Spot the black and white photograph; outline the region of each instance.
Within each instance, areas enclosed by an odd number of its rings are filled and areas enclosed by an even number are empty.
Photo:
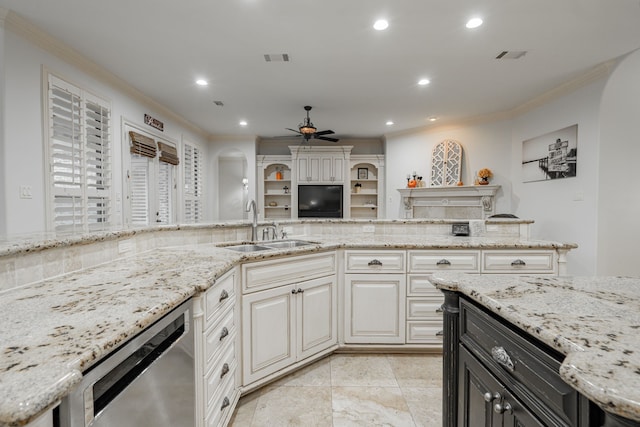
[[[523,151],[522,170],[523,182],[532,182],[559,179],[564,178],[575,177],[577,170],[577,133],[578,125],[576,124],[523,142]]]
[[[365,180],[363,179],[368,179],[368,169],[366,168],[359,168],[357,169],[358,175],[358,179]]]

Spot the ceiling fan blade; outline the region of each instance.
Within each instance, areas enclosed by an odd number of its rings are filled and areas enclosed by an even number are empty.
[[[339,140],[339,139],[327,137],[320,136],[315,138],[316,139],[323,140],[333,142],[338,142]]]
[[[289,130],[299,134],[302,134],[300,131],[289,128],[286,128],[284,129]]]
[[[330,130],[323,130],[325,131],[321,131],[314,133],[318,136],[333,134],[335,133],[334,131]]]

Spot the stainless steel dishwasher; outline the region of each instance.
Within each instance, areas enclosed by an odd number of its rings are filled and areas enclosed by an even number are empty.
[[[192,303],[191,299],[181,305],[84,373],[83,381],[61,403],[58,412],[60,427],[101,427],[108,426],[127,427],[176,426],[193,427],[195,423],[195,392],[194,347],[192,324]]]

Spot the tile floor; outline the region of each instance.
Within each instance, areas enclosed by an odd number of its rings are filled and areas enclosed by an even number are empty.
[[[314,426],[343,427],[357,426],[432,427],[441,427],[442,385],[442,357],[438,355],[372,355],[334,354],[241,398],[233,418],[230,423],[230,427],[291,426],[309,427]]]

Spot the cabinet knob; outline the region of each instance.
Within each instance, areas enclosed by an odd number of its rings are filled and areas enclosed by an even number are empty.
[[[225,409],[226,407],[230,405],[230,402],[227,396],[223,400],[223,401],[220,408],[221,411]]]
[[[304,289],[300,289],[299,287],[298,292],[299,293],[304,293]]]
[[[381,266],[383,265],[382,262],[376,259],[372,259],[368,264],[368,266]]]
[[[226,299],[229,298],[229,295],[227,291],[223,289],[220,295],[219,302],[221,302]]]
[[[295,295],[295,293],[296,295],[298,291],[294,288],[295,289],[292,289],[291,293]]]
[[[507,402],[503,402],[505,403],[496,403],[494,406],[494,411],[498,414],[502,414],[506,412],[510,414],[513,410],[512,406]]]
[[[511,262],[511,266],[526,266],[526,262],[521,259],[517,259]]]
[[[220,378],[222,378],[228,373],[230,369],[228,364],[226,363],[224,363],[222,368]]]
[[[500,393],[498,392],[490,393],[492,392],[486,392],[483,396],[485,401],[490,403],[491,402],[495,400],[501,400],[502,397]]]
[[[446,259],[442,259],[438,261],[437,260],[436,265],[445,265],[450,266],[451,264],[452,263],[448,260]]]
[[[220,339],[218,340],[222,341],[225,337],[229,335],[229,332],[227,328],[225,327],[223,327],[220,335]]]
[[[491,353],[494,360],[499,364],[511,372],[513,372],[515,368],[514,364],[512,360],[506,350],[502,347],[496,347],[498,346],[492,348]]]

